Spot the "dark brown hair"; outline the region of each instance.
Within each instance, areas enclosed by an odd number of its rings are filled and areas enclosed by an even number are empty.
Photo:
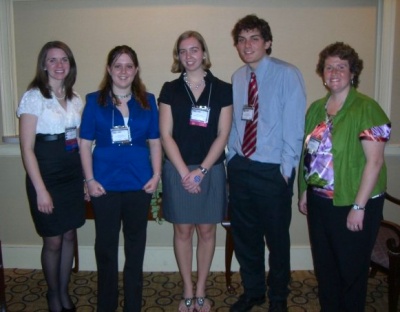
[[[73,97],[73,85],[75,84],[77,73],[77,68],[75,60],[72,52],[70,48],[64,43],[60,41],[52,41],[46,43],[41,49],[38,56],[37,61],[36,72],[35,76],[28,86],[28,90],[35,88],[38,88],[43,96],[48,99],[52,99],[51,92],[52,90],[49,84],[48,72],[45,68],[47,55],[49,50],[54,48],[63,50],[65,53],[69,61],[70,69],[68,75],[64,78],[65,98],[71,100]]]
[[[113,48],[109,53],[107,58],[107,62],[103,79],[100,85],[99,105],[106,106],[108,96],[111,96],[114,103],[118,104],[120,103],[118,99],[113,92],[112,87],[113,83],[112,78],[107,69],[107,67],[111,67],[116,60],[123,54],[126,54],[130,57],[136,68],[139,68],[139,64],[136,52],[130,47],[126,45],[121,45]],[[131,90],[133,95],[143,108],[148,109],[150,108],[150,104],[148,102],[146,94],[146,88],[141,79],[138,70],[134,78],[131,86]]]
[[[328,57],[338,57],[342,60],[347,60],[349,64],[349,69],[353,76],[352,82],[351,82],[354,87],[357,88],[359,84],[359,77],[362,71],[363,67],[363,61],[359,57],[357,52],[349,45],[342,42],[336,42],[329,45],[322,50],[319,54],[319,59],[316,67],[316,71],[319,76],[323,78],[325,62]]]
[[[271,29],[268,23],[263,19],[258,18],[255,14],[251,14],[246,16],[238,21],[235,25],[231,33],[234,41],[235,47],[238,43],[239,34],[243,31],[247,31],[255,29],[259,30],[261,35],[265,42],[271,41],[270,47],[266,51],[266,55],[270,55],[272,51],[272,44],[273,38],[272,34]]]

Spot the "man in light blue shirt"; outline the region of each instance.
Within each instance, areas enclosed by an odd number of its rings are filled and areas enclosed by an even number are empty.
[[[245,64],[232,75],[234,111],[233,123],[228,144],[228,176],[230,191],[231,222],[236,256],[240,265],[240,272],[245,292],[231,308],[230,312],[239,312],[250,311],[253,306],[264,303],[266,299],[265,294],[268,284],[269,311],[287,311],[288,284],[290,279],[290,245],[289,228],[291,219],[293,187],[295,169],[298,165],[302,147],[306,101],[305,87],[302,75],[296,67],[279,59],[270,57],[272,42],[272,34],[268,23],[254,15],[248,15],[237,22],[232,32],[233,39],[239,55]],[[246,124],[253,123],[256,118],[255,148],[249,155],[243,147]],[[258,109],[248,99],[250,76],[255,73],[258,91]],[[265,241],[269,250],[269,272],[266,286],[265,279]]]

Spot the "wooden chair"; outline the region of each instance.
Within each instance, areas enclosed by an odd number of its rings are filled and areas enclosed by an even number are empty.
[[[0,242],[0,312],[6,312],[7,307],[6,306],[5,289],[5,285],[4,270],[2,257],[1,240]]]
[[[389,312],[397,312],[398,301],[400,290],[400,225],[386,220],[382,220],[377,239],[371,257],[371,268],[370,275],[371,277],[375,276],[376,272],[379,271],[387,274],[389,292],[388,296],[389,306]],[[400,200],[386,193],[385,194],[385,200],[395,204],[395,205],[400,206]]]
[[[234,288],[231,284],[231,278],[232,274],[231,269],[231,264],[233,255],[234,247],[233,237],[232,235],[230,219],[228,218],[221,222],[221,225],[225,228],[226,232],[225,251],[225,276],[226,284],[228,292],[232,293],[234,292]]]

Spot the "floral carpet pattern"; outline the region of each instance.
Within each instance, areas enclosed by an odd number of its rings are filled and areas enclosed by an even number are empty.
[[[47,287],[41,270],[11,269],[5,269],[6,299],[8,312],[26,311],[31,312],[47,312],[46,297]],[[182,295],[182,285],[179,273],[173,272],[144,272],[143,306],[142,311],[151,312],[157,312],[176,311]],[[288,300],[288,312],[315,312],[320,310],[317,297],[318,286],[313,271],[293,271],[290,286],[290,294]],[[219,312],[227,312],[243,291],[240,281],[240,275],[236,271],[232,276],[233,292],[229,292],[226,287],[224,272],[211,272],[207,281],[207,295],[212,303],[212,311]],[[96,286],[97,280],[96,272],[81,271],[72,275],[70,287],[72,298],[79,312],[96,312],[97,294]],[[375,278],[369,278],[368,292],[365,312],[383,312],[388,311],[388,301],[387,296],[388,290],[386,277],[378,273]],[[122,311],[123,303],[122,276],[120,272],[120,295],[118,312]],[[252,312],[267,311],[268,301],[264,305],[253,308]]]

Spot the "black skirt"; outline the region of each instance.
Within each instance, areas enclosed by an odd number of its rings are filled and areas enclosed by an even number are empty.
[[[65,140],[63,137],[57,140],[46,142],[36,141],[34,150],[38,163],[40,172],[45,185],[52,198],[54,207],[52,214],[46,214],[39,211],[37,204],[37,196],[36,191],[28,175],[26,177],[26,186],[30,209],[37,233],[43,237],[50,237],[60,235],[68,231],[82,226],[85,222],[85,211],[83,181],[83,174],[78,150],[67,151],[65,147]]]

